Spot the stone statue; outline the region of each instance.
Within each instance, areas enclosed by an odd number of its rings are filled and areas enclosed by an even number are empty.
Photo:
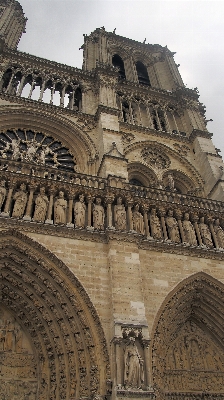
[[[26,186],[25,184],[21,184],[20,187],[20,188],[15,194],[13,198],[15,202],[14,205],[12,215],[12,217],[21,218],[22,218],[24,213],[27,201],[27,193],[25,192]]]
[[[201,238],[203,243],[206,247],[211,248],[213,247],[213,243],[210,231],[208,227],[204,222],[204,217],[202,217],[200,218],[199,229],[201,236]]]
[[[140,355],[135,342],[135,338],[133,337],[129,337],[129,341],[126,347],[124,357],[124,384],[126,389],[130,388],[133,389],[141,389],[144,382],[144,362]]]
[[[137,232],[143,235],[144,235],[145,231],[144,226],[144,222],[142,214],[139,211],[139,206],[140,205],[136,204],[132,213],[133,225],[133,229]]]
[[[96,204],[94,204],[93,209],[93,224],[94,228],[100,230],[104,230],[104,223],[105,215],[103,206],[101,204],[101,198],[96,198]]]
[[[49,201],[48,200],[47,196],[45,194],[45,189],[46,188],[42,187],[40,188],[40,192],[36,198],[35,203],[35,209],[33,219],[34,221],[43,222],[45,221],[45,218]]]
[[[173,176],[172,174],[168,174],[168,186],[171,191],[175,191],[173,190],[175,189]]]
[[[86,206],[84,200],[84,195],[82,194],[80,195],[79,196],[79,201],[76,202],[74,207],[74,211],[75,227],[80,228],[84,228],[85,226],[85,218]]]
[[[181,242],[180,238],[178,225],[177,221],[173,216],[173,211],[171,210],[168,211],[168,215],[166,218],[166,223],[168,231],[168,235],[170,240],[175,243],[179,243]]]
[[[48,145],[43,145],[39,155],[38,154],[38,158],[37,162],[42,165],[45,165],[46,157],[49,154],[54,154],[54,152],[52,151]]]
[[[182,225],[183,226],[184,238],[185,242],[193,246],[197,246],[198,245],[194,228],[192,224],[189,219],[189,214],[187,213],[184,214],[184,219]]]
[[[160,221],[157,215],[156,214],[156,209],[154,208],[152,208],[150,213],[149,222],[150,220],[151,235],[154,239],[159,240],[163,239],[162,238],[162,234]]]
[[[214,225],[214,231],[216,235],[217,240],[219,248],[224,249],[224,232],[220,225],[220,223],[219,219],[216,219]]]
[[[60,190],[58,199],[55,201],[54,206],[54,223],[57,224],[65,224],[66,222],[66,216],[67,202],[64,198],[64,192]]]
[[[124,205],[122,203],[122,198],[120,197],[118,197],[117,201],[117,205],[114,206],[114,214],[115,228],[118,230],[126,230],[126,213]]]
[[[6,194],[5,182],[3,179],[0,183],[0,212],[2,207],[2,206],[4,202]]]

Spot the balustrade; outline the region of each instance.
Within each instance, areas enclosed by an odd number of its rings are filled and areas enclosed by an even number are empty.
[[[152,188],[141,188],[125,183],[122,188],[109,186],[111,181],[76,173],[66,173],[60,172],[60,178],[55,171],[48,171],[48,175],[40,174],[35,176],[34,171],[30,171],[28,175],[21,170],[9,167],[9,171],[0,170],[0,198],[1,212],[0,217],[9,218],[16,218],[33,223],[52,224],[77,229],[85,229],[93,231],[117,230],[137,235],[141,238],[177,245],[200,247],[204,249],[215,249],[222,250],[224,246],[224,232],[222,227],[224,223],[224,218],[222,214],[224,210],[224,203],[207,199],[200,199],[192,196],[177,194],[160,189]],[[14,168],[17,162],[11,162]]]
[[[51,104],[77,111],[81,111],[82,95],[80,84],[73,75],[66,78],[63,76],[58,76],[51,72],[47,73],[45,70],[39,71],[34,68],[25,68],[18,66],[10,66],[4,73],[0,85],[0,91],[6,94],[13,95]]]

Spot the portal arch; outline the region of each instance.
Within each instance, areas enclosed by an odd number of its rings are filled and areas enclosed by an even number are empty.
[[[28,345],[28,354],[33,360],[33,381],[19,373],[15,373],[8,388],[14,396],[16,390],[15,384],[20,383],[20,387],[32,393],[32,400],[68,400],[84,397],[88,399],[96,395],[103,396],[107,395],[107,382],[110,382],[110,374],[109,359],[105,337],[97,314],[88,296],[80,283],[67,267],[45,248],[22,234],[11,231],[2,231],[0,235],[1,239],[0,252],[0,297],[1,326],[6,325],[4,321],[10,320],[13,325],[11,332],[19,329],[22,333],[22,341]],[[4,394],[4,385],[8,384],[8,379],[3,375],[0,393],[2,399]],[[1,360],[7,362],[9,355],[6,348],[3,348]],[[22,367],[20,359],[17,370],[20,371]],[[18,399],[25,398],[25,391]],[[18,352],[15,347],[15,357],[18,357]]]
[[[224,376],[224,347],[222,337],[223,337],[224,307],[224,285],[220,282],[205,273],[201,272],[191,276],[180,283],[167,297],[161,307],[154,324],[152,349],[153,379],[158,399],[170,399],[172,393],[172,399],[190,399],[197,395],[198,400],[204,398],[202,393],[207,393],[213,399],[223,398]]]

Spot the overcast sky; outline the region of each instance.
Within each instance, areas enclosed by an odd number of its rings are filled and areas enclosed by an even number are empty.
[[[167,45],[170,50],[177,53],[175,57],[176,64],[180,64],[179,70],[186,86],[190,88],[198,87],[200,94],[200,101],[205,104],[207,110],[206,118],[215,121],[208,123],[208,130],[214,134],[213,139],[216,147],[222,150],[222,154],[224,157],[224,134],[223,130],[224,104],[223,98],[224,90],[224,25],[223,21],[224,15],[224,1],[202,0],[180,0],[176,1],[144,0],[20,0],[26,17],[28,18],[26,32],[22,37],[19,46],[19,50],[62,63],[81,68],[82,64],[82,50],[78,50],[83,43],[83,34],[90,34],[95,28],[105,26],[106,31],[112,31],[116,27],[116,34],[142,42],[146,38],[147,43]]]

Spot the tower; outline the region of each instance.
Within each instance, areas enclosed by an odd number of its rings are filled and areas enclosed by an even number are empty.
[[[137,42],[106,31],[103,26],[84,36],[82,70],[16,51],[10,45],[1,47],[0,82],[0,324],[0,397],[27,398],[34,400],[123,399],[224,399],[224,377],[223,320],[224,316],[223,255],[224,242],[223,163],[214,146],[206,126],[204,106],[200,103],[198,90],[185,88],[171,51],[167,47]],[[3,2],[5,9],[0,20],[0,27],[7,8],[17,6],[22,17],[23,13],[18,2]]]
[[[20,39],[23,32],[25,32],[26,19],[23,12],[22,8],[19,2],[15,0],[1,0],[0,5],[1,20],[0,31],[0,35],[2,43],[6,44],[8,48],[12,49],[12,50],[16,49]]]

